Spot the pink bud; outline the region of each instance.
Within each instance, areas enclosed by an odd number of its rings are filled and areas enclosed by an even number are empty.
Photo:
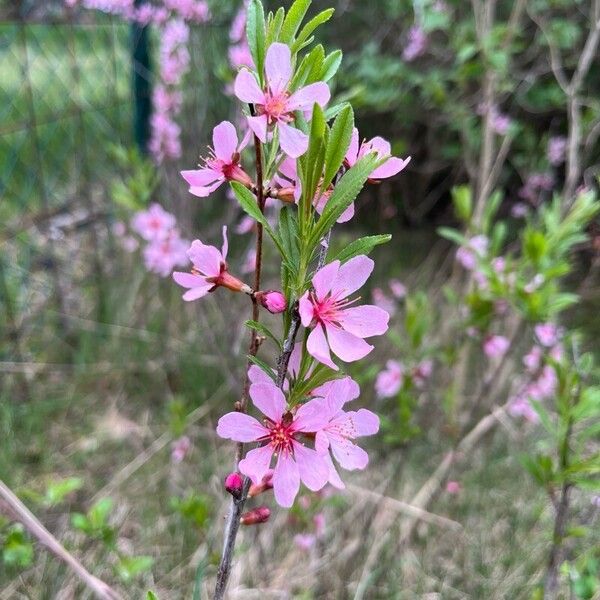
[[[228,475],[225,479],[225,488],[230,494],[236,498],[239,498],[241,494],[243,486],[243,481],[241,476],[238,472],[233,472]]]
[[[461,486],[459,482],[455,481],[448,481],[446,485],[446,491],[450,494],[458,494],[461,490]]]
[[[254,497],[264,492],[273,488],[272,478],[273,476],[273,470],[269,469],[267,473],[263,478],[260,484],[251,484],[248,495],[250,497]]]
[[[260,291],[255,294],[257,301],[272,314],[277,314],[286,310],[287,306],[287,302],[285,296],[279,291],[270,290],[264,292]]]
[[[241,517],[240,522],[244,525],[253,525],[263,523],[267,521],[270,517],[271,512],[269,508],[265,506],[261,506],[245,513]]]

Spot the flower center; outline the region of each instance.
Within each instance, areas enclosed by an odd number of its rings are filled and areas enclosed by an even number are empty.
[[[269,437],[270,443],[273,447],[275,452],[290,452],[292,449],[293,435],[293,431],[291,431],[291,424],[286,426],[283,422],[271,424],[269,422],[267,425],[270,429]]]
[[[287,111],[288,93],[284,92],[273,94],[267,91],[266,96],[265,104],[256,108],[259,114],[263,114],[267,116],[270,124],[271,124],[277,121],[283,121],[287,122],[292,120]]]
[[[358,301],[360,298],[352,300],[344,299],[339,299],[335,296],[329,295],[322,299],[317,299],[313,292],[312,298],[311,298],[314,308],[315,319],[322,324],[328,323],[335,324],[339,324],[341,314],[344,309]]]

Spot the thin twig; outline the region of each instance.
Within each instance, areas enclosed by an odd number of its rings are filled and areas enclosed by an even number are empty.
[[[96,596],[102,600],[122,600],[122,596],[107,584],[93,575],[72,555],[58,541],[41,523],[10,489],[0,479],[0,497],[23,525],[36,539],[58,558],[68,565],[89,589],[93,591]]]

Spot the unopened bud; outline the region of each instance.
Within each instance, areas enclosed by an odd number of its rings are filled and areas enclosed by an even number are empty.
[[[241,496],[243,485],[243,480],[240,474],[236,472],[232,472],[225,479],[225,487],[226,491],[230,493],[234,498],[238,498]]]
[[[272,478],[273,476],[273,470],[270,469],[267,473],[263,478],[260,484],[251,484],[248,494],[249,497],[254,497],[264,492],[273,488]]]
[[[241,524],[246,525],[253,525],[263,523],[267,521],[270,517],[271,512],[269,508],[265,506],[261,506],[245,513],[241,516],[240,520]]]
[[[258,302],[272,314],[277,314],[285,311],[287,307],[287,302],[285,297],[281,292],[273,290],[269,290],[267,291],[262,291],[256,292],[255,297]]]

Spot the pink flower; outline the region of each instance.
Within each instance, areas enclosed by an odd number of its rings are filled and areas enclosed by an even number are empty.
[[[241,220],[238,224],[235,229],[235,233],[239,234],[243,234],[248,233],[253,230],[256,222],[248,215],[244,215]]]
[[[555,345],[558,341],[560,336],[560,330],[555,324],[551,323],[547,323],[543,324],[539,324],[534,327],[535,334],[537,338],[541,345],[547,347],[551,347]]]
[[[543,367],[542,372],[536,381],[528,386],[527,387],[525,392],[528,397],[534,400],[541,401],[551,398],[555,394],[558,384],[558,379],[555,371],[553,367],[549,365]]]
[[[430,377],[432,373],[433,369],[433,361],[430,359],[423,359],[415,368],[412,375],[414,383],[417,388],[422,388]]]
[[[273,314],[278,314],[284,312],[287,307],[287,302],[285,297],[280,291],[270,290],[265,292],[256,292],[255,297],[260,304],[270,312]]]
[[[286,44],[274,43],[268,48],[265,61],[266,88],[261,90],[254,76],[250,71],[243,69],[237,75],[234,86],[236,96],[242,101],[254,105],[257,116],[248,116],[247,120],[250,127],[261,142],[266,143],[268,128],[277,128],[281,147],[284,153],[293,158],[301,156],[308,148],[308,136],[289,124],[295,119],[294,111],[302,111],[309,116],[315,103],[324,106],[330,100],[330,90],[325,82],[317,82],[299,89],[292,94],[288,91],[288,87],[293,73],[290,48]]]
[[[407,291],[406,287],[400,280],[396,279],[391,279],[388,283],[390,289],[395,297],[400,300],[406,297]]]
[[[479,259],[484,257],[487,253],[489,242],[488,238],[484,235],[478,235],[469,239],[466,245],[461,247],[457,250],[456,257],[457,261],[467,270],[473,270],[477,265]]]
[[[370,153],[376,153],[380,159],[389,157],[387,161],[372,171],[369,176],[370,180],[379,180],[391,177],[399,173],[409,164],[411,157],[405,159],[401,159],[397,157],[391,156],[391,146],[388,141],[380,137],[376,137],[368,141],[364,140],[359,144],[359,133],[357,128],[354,128],[350,145],[345,157],[345,162],[348,167],[352,167],[361,158]]]
[[[131,226],[132,230],[140,235],[145,241],[152,241],[158,239],[163,239],[167,237],[176,224],[175,216],[167,212],[158,203],[153,203],[146,211],[142,211],[135,213],[131,221]]]
[[[535,345],[531,349],[523,358],[523,363],[527,370],[531,373],[535,373],[540,367],[543,354],[543,350],[540,346]]]
[[[450,494],[454,495],[458,494],[461,490],[461,486],[459,482],[450,480],[452,481],[447,481],[446,488],[446,492]]]
[[[315,545],[316,541],[316,536],[313,534],[296,534],[294,537],[294,543],[302,550],[307,552]]]
[[[508,410],[511,415],[517,417],[522,417],[531,423],[535,423],[539,422],[539,416],[532,406],[528,399],[519,394],[518,396],[513,399],[510,404]]]
[[[404,369],[403,364],[395,360],[388,360],[386,364],[386,369],[380,372],[377,377],[375,385],[376,393],[379,398],[386,398],[395,396],[402,387],[404,374]]]
[[[510,341],[506,337],[498,335],[490,335],[484,340],[483,349],[486,356],[491,359],[503,357],[510,345]]]
[[[188,436],[182,436],[173,442],[171,448],[171,459],[174,463],[178,463],[182,462],[190,450],[191,448],[191,442]]]
[[[145,265],[148,270],[161,276],[166,277],[170,275],[174,267],[179,266],[184,266],[187,261],[186,250],[189,244],[187,240],[180,238],[177,229],[172,229],[167,238],[159,238],[151,241],[144,250],[143,254]]]
[[[208,158],[203,159],[205,166],[197,170],[182,171],[181,174],[190,186],[190,193],[199,197],[205,197],[209,195],[226,181],[236,181],[250,188],[253,184],[251,178],[240,166],[240,153],[249,141],[249,136],[245,136],[239,146],[236,130],[232,123],[223,121],[213,129],[213,140],[214,150],[212,149]]]
[[[229,47],[228,54],[229,62],[232,68],[236,70],[242,67],[254,68],[254,62],[249,48],[246,42],[245,42]]]
[[[428,39],[426,34],[420,26],[415,25],[409,29],[408,44],[403,50],[402,57],[405,61],[410,62],[420,56],[426,51],[428,43]]]
[[[526,204],[522,202],[517,202],[519,203],[514,204],[511,210],[511,215],[515,218],[522,218],[526,217],[529,212],[529,208]]]
[[[562,136],[554,136],[549,139],[547,151],[547,156],[549,161],[553,166],[557,166],[564,162],[567,146],[567,139]]]
[[[251,289],[229,273],[226,261],[228,246],[226,225],[223,229],[223,244],[221,252],[216,247],[203,244],[200,240],[194,240],[187,251],[187,256],[193,265],[192,273],[180,272],[173,273],[173,279],[181,286],[189,290],[183,294],[184,301],[192,301],[198,299],[215,290],[219,285],[234,291],[241,291],[245,293],[251,293]]]
[[[346,380],[337,380],[332,382],[326,395],[320,400],[310,401],[318,406],[317,412],[327,422],[316,432],[315,448],[319,453],[326,456],[329,469],[329,483],[341,490],[345,487],[338,474],[329,455],[329,450],[341,467],[347,470],[364,469],[368,463],[368,454],[352,441],[359,437],[374,435],[379,431],[379,418],[372,412],[366,409],[355,411],[346,412],[342,410],[343,406],[353,398],[353,388],[350,382]]]
[[[391,316],[396,313],[396,305],[392,299],[388,296],[385,293],[381,288],[377,287],[372,289],[372,297],[374,305],[380,308],[385,311]]]
[[[508,132],[512,123],[510,117],[505,114],[501,113],[496,109],[494,109],[492,119],[492,127],[497,134],[501,136],[505,136]]]
[[[326,460],[314,450],[306,447],[297,439],[301,433],[315,432],[327,425],[327,416],[319,411],[314,399],[301,406],[293,414],[287,410],[285,395],[271,382],[251,384],[250,395],[254,404],[265,416],[264,424],[250,416],[239,412],[231,412],[223,416],[218,423],[217,430],[218,436],[240,442],[264,442],[261,447],[250,450],[239,464],[239,470],[258,485],[268,471],[274,454],[278,454],[273,476],[273,488],[276,501],[283,507],[291,507],[298,492],[301,480],[311,491],[318,491],[326,484],[328,477],[328,466]]]
[[[360,288],[371,274],[375,262],[363,255],[352,258],[341,266],[339,259],[321,268],[311,279],[315,291],[307,291],[300,300],[299,308],[302,324],[306,327],[313,326],[307,341],[307,350],[317,360],[333,369],[338,370],[330,355],[330,350],[343,361],[352,362],[361,359],[374,348],[363,339],[387,332],[389,316],[384,310],[372,305],[349,307],[354,301],[348,300],[348,296]]]

